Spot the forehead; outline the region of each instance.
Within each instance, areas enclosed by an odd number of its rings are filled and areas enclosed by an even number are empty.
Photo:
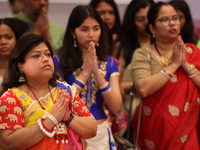
[[[114,9],[109,3],[102,1],[104,2],[100,2],[97,7],[96,9],[97,11],[106,10],[114,10]]]
[[[177,15],[177,13],[175,9],[170,5],[163,5],[160,9],[158,15],[157,19],[158,18],[160,18],[166,16],[170,16]]]
[[[93,18],[89,18],[91,17],[87,18],[83,21],[83,22],[80,27],[83,26],[89,26],[87,27],[92,26],[97,26],[98,25],[99,27],[99,23]]]
[[[5,24],[1,24],[0,27],[0,34],[14,34],[14,33],[11,28],[7,25]]]
[[[148,10],[149,10],[149,6],[143,8],[142,9],[141,7],[135,15],[135,17],[143,16],[147,16]]]
[[[29,53],[36,52],[49,51],[48,47],[47,46],[43,41],[42,43],[41,43],[35,47],[33,48],[32,49]]]

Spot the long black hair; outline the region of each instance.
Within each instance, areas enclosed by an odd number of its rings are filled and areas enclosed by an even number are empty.
[[[74,40],[72,34],[75,30],[78,27],[82,24],[84,20],[88,18],[92,18],[96,20],[99,24],[101,29],[101,35],[99,40],[99,44],[98,48],[96,45],[96,52],[99,60],[105,61],[106,60],[106,56],[109,50],[108,48],[108,44],[109,43],[105,42],[108,37],[107,38],[107,33],[105,33],[105,25],[97,11],[93,8],[89,6],[85,6],[79,5],[74,8],[69,18],[67,27],[63,42],[63,46],[60,49],[58,53],[60,56],[60,66],[62,70],[62,74],[64,79],[70,74],[78,68],[80,68],[83,63],[83,59],[81,49],[80,51],[78,44],[79,44],[76,40],[77,44],[77,47],[74,47]]]
[[[180,11],[184,13],[185,17],[185,23],[182,29],[181,30],[181,34],[182,38],[185,43],[194,43],[196,46],[196,44],[198,40],[198,38],[194,31],[194,25],[193,25],[191,13],[188,5],[184,0],[173,0],[168,3],[171,4],[175,9]]]
[[[19,39],[19,40],[16,44],[11,53],[9,58],[8,73],[8,77],[2,82],[3,91],[1,91],[1,94],[7,90],[9,89],[7,88],[17,87],[25,83],[21,82],[18,81],[18,80],[21,74],[19,69],[18,67],[18,63],[19,63],[23,64],[25,61],[25,57],[27,54],[29,52],[35,47],[41,43],[45,43],[49,50],[51,54],[52,59],[53,58],[53,54],[52,49],[49,43],[46,39],[41,36],[33,34],[29,34]],[[58,77],[54,71],[53,77],[49,80],[49,84],[53,85],[51,86],[55,86],[57,85],[55,81]]]
[[[118,34],[120,30],[121,26],[119,13],[117,7],[116,2],[115,4],[114,0],[91,0],[90,4],[89,5],[94,8],[96,9],[98,6],[100,2],[105,2],[112,6],[114,10],[115,16],[115,25],[112,30],[112,33],[114,33]]]
[[[137,27],[136,27],[134,19],[137,12],[142,8],[144,8],[148,6],[152,6],[154,3],[154,1],[152,0],[132,0],[128,6],[127,7],[124,16],[122,27],[122,29],[118,37],[117,41],[120,41],[120,44],[116,58],[117,57],[118,59],[120,55],[122,50],[124,50],[124,57],[126,61],[126,66],[129,64],[132,58],[133,53],[135,49],[140,47],[139,43],[137,39]]]

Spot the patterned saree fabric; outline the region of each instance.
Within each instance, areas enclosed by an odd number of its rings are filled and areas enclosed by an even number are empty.
[[[18,130],[21,128],[29,126],[38,122],[36,121],[41,118],[45,115],[45,111],[43,110],[37,100],[33,100],[24,92],[17,88],[11,88],[3,94],[0,98],[0,129],[9,129]],[[80,137],[80,135],[79,135],[69,128],[63,123],[60,127],[61,128],[62,128],[67,135],[68,136],[66,140],[69,142],[63,144],[62,142],[56,143],[56,138],[54,137],[50,138],[46,136],[38,143],[29,149],[39,150],[44,149],[57,150],[72,149],[81,150],[86,148],[86,144],[85,140]],[[71,106],[73,106],[74,111],[73,113],[78,116],[91,116],[91,114],[84,104],[83,103],[78,95],[79,94],[74,94],[74,95],[71,102]],[[51,113],[50,112],[54,104],[54,103],[49,92],[45,97],[41,97],[39,100],[40,102],[47,112]],[[57,98],[59,90],[68,84],[59,82],[59,87],[56,87],[51,90],[52,95],[54,100]],[[68,85],[67,89],[71,89],[71,86]]]
[[[143,99],[141,122],[139,137],[139,145],[142,150],[152,150],[150,149],[159,150],[188,150],[190,149],[195,150],[199,150],[198,133],[198,125],[197,127],[199,112],[200,96],[198,87],[195,84],[187,75],[181,67],[175,72],[172,80],[167,82],[162,88],[152,95]],[[198,70],[200,69],[200,60],[199,58],[200,54],[200,50],[196,46],[192,44],[188,44],[187,47],[190,47],[187,53],[187,57],[188,63],[195,65]],[[139,111],[139,105],[138,107],[132,121],[135,132],[137,128],[137,123]]]

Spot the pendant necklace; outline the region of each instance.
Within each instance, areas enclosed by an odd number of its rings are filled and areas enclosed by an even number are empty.
[[[159,55],[160,57],[161,55],[161,63],[166,66],[168,66],[172,61],[172,60],[171,56],[167,58],[169,59],[165,60],[164,58],[160,53],[157,47],[156,43],[154,43],[154,46],[156,50]]]
[[[54,126],[54,129],[56,132],[54,136],[55,140],[56,138],[56,143],[59,144],[60,140],[62,144],[68,143],[68,139],[67,141],[68,135],[67,128],[64,122],[59,122],[57,126]],[[27,84],[28,88],[31,90],[32,94],[33,94],[40,105],[45,112],[45,114],[49,114],[48,113],[45,108],[44,108],[35,94],[30,86]],[[53,103],[54,103],[53,95],[52,95],[49,85],[48,86],[49,92],[50,92]]]

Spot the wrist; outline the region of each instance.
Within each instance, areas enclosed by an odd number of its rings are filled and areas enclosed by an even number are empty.
[[[70,125],[71,121],[74,119],[74,115],[70,113],[70,118],[66,121],[65,122],[66,125]]]
[[[186,63],[182,65],[182,67],[187,74],[191,71],[189,70],[191,70],[196,67],[192,64],[189,64],[187,61]]]

